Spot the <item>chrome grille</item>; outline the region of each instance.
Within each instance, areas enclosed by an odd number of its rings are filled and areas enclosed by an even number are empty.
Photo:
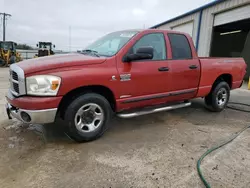
[[[22,69],[17,65],[16,64],[12,64],[10,67],[10,90],[13,95],[17,97],[17,96],[24,95],[26,94],[25,87],[25,82],[24,73]]]
[[[18,74],[16,72],[12,71],[12,79],[18,81]]]
[[[13,88],[16,93],[19,94],[19,85],[17,83],[13,83]]]

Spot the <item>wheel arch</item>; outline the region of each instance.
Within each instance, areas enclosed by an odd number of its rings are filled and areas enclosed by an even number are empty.
[[[211,92],[215,87],[216,87],[216,85],[222,81],[224,81],[229,84],[230,90],[232,88],[233,78],[231,74],[225,73],[226,74],[221,74],[221,75],[217,77],[212,86]]]
[[[87,86],[84,86],[76,88],[70,91],[65,95],[63,97],[59,105],[58,109],[58,115],[62,118],[64,118],[64,116],[67,106],[76,98],[84,94],[89,93],[96,93],[101,95],[107,99],[110,104],[111,107],[114,112],[116,111],[116,103],[115,96],[111,89],[105,86],[99,85],[91,85]]]

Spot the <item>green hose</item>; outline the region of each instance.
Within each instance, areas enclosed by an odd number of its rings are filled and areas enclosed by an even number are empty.
[[[230,107],[230,103],[232,105],[238,105],[246,107],[248,107],[249,109],[250,105],[248,104],[240,103],[232,102],[227,103],[229,104],[227,107],[227,108],[239,111],[243,112],[247,112],[250,113],[250,110],[247,110],[235,107],[231,106]]]
[[[250,126],[245,126],[241,131],[237,133],[228,140],[224,142],[219,145],[213,147],[209,149],[201,156],[197,162],[197,169],[199,176],[206,188],[211,188],[210,184],[208,183],[204,177],[200,168],[200,166],[202,161],[207,155],[216,150],[231,142],[236,138],[243,132],[247,129],[250,128]],[[246,110],[239,108],[228,106],[227,106],[228,108],[239,111],[246,112],[250,112],[249,110]],[[228,104],[238,105],[242,105],[246,107],[250,107],[250,105],[248,104],[241,103],[229,102]]]
[[[239,132],[227,141],[217,146],[215,146],[207,150],[199,159],[197,163],[197,169],[199,176],[206,188],[211,188],[210,184],[208,183],[204,177],[200,168],[201,163],[204,158],[210,153],[216,150],[221,147],[222,147],[227,144],[231,142],[236,138],[244,131],[248,128],[250,128],[250,126],[247,126],[245,127]]]

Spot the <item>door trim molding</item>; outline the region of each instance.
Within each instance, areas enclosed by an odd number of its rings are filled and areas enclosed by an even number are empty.
[[[139,102],[147,100],[151,100],[156,99],[168,97],[181,95],[186,94],[193,93],[198,89],[188,89],[188,90],[173,92],[168,93],[164,94],[158,94],[153,96],[139,97],[141,98],[132,99],[128,99],[121,102],[123,103],[130,103]]]

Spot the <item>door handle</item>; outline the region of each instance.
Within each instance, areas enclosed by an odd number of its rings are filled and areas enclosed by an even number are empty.
[[[162,67],[158,68],[158,71],[169,71],[169,68],[167,67]]]
[[[199,68],[195,65],[192,65],[188,67],[191,69],[195,69]]]

